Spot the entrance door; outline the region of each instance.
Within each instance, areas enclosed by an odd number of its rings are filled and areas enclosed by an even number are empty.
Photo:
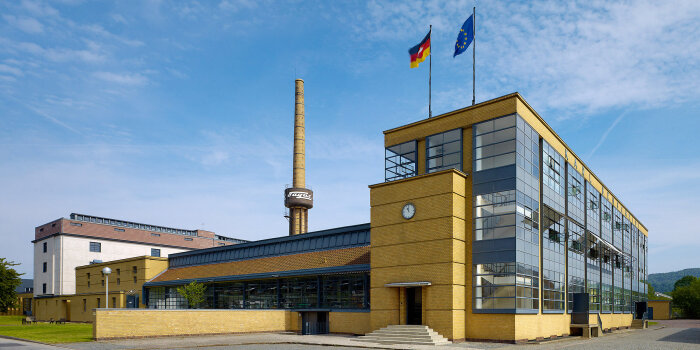
[[[302,335],[324,334],[328,334],[329,330],[329,322],[328,312],[302,312]]]
[[[126,300],[126,308],[138,308],[139,306],[138,295],[127,295]]]
[[[648,313],[647,311],[648,317],[648,319],[653,320],[654,318],[653,314],[654,308],[652,307],[648,307]]]
[[[411,287],[406,289],[407,309],[407,325],[422,325],[422,287]]]

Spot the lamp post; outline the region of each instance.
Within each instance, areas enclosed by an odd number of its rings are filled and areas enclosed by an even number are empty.
[[[110,275],[112,271],[111,270],[109,267],[104,267],[102,270],[102,272],[105,276],[105,288],[106,286],[105,293],[105,308],[109,308],[109,302],[108,289],[109,291],[108,283],[108,279],[109,273]]]

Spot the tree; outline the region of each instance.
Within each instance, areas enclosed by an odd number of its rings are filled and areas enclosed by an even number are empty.
[[[189,308],[196,308],[204,301],[205,297],[206,286],[204,284],[194,281],[189,284],[177,288],[177,292],[185,298],[188,302]]]
[[[674,291],[679,288],[691,285],[693,281],[695,281],[697,278],[693,276],[688,275],[681,278],[674,283]]]
[[[681,286],[676,287],[672,293],[673,299],[673,306],[681,309],[681,312],[684,317],[693,318],[700,318],[700,279],[693,277],[693,281],[691,281],[689,285]]]
[[[655,295],[655,291],[654,287],[651,284],[647,283],[647,299],[649,300],[653,300],[657,297]]]
[[[13,267],[20,264],[8,261],[4,258],[0,258],[0,312],[7,312],[9,308],[15,307],[18,301],[16,292],[16,288],[21,285],[22,282],[20,276],[24,274],[18,273]]]

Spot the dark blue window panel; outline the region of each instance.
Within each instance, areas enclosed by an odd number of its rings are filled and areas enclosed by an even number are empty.
[[[516,189],[516,178],[510,178],[512,179],[507,179],[490,182],[479,184],[473,184],[473,195],[475,196],[480,194],[484,194]]]
[[[472,176],[473,184],[479,184],[499,180],[508,179],[516,177],[516,165],[502,166],[504,167],[493,168],[481,171],[473,172]]]
[[[210,248],[170,255],[169,260],[170,267],[178,267],[241,260],[302,253],[320,250],[339,249],[370,245],[370,224],[358,225],[320,231],[294,236],[288,236],[252,242],[247,242],[233,245]]]
[[[473,259],[473,264],[478,264],[497,263],[506,261],[511,262],[516,260],[516,250],[508,250],[506,251],[500,251],[482,252],[478,253],[474,252],[472,257]]]

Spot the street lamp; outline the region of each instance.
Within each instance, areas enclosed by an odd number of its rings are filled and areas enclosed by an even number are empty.
[[[108,267],[104,267],[102,270],[102,272],[105,276],[105,288],[106,286],[105,295],[105,308],[109,308],[108,282],[108,277],[110,273],[111,275],[112,270]]]

